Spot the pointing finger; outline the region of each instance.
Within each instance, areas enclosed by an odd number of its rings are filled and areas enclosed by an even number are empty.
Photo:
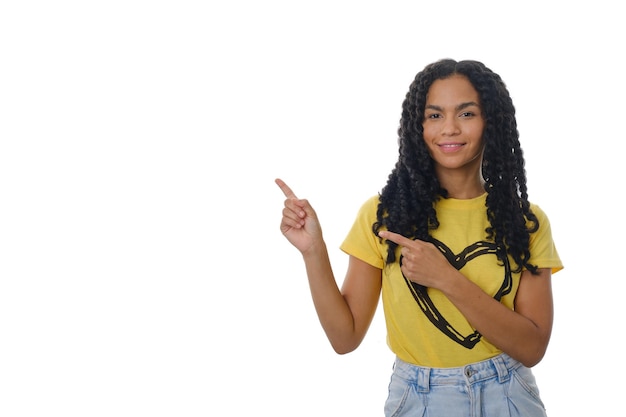
[[[275,183],[279,186],[282,191],[287,198],[292,198],[297,199],[296,195],[295,194],[291,189],[285,182],[278,178],[276,180],[275,178]]]
[[[380,231],[379,236],[384,239],[391,241],[401,246],[407,246],[411,245],[414,241],[394,232],[386,231]]]

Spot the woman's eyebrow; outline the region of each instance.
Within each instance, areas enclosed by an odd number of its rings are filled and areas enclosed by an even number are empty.
[[[467,102],[459,104],[456,108],[457,111],[464,109],[468,107],[475,106],[480,108],[479,104],[475,102],[471,101],[472,102]]]
[[[431,104],[429,104],[425,106],[425,110],[429,109],[432,110],[438,111],[440,112],[444,110],[439,106],[433,105]]]
[[[455,107],[455,111],[459,111],[472,106],[480,107],[478,103],[471,101],[469,102],[465,102],[460,104]],[[443,108],[437,105],[431,104],[429,104],[425,106],[425,110],[433,110],[441,112],[443,111]]]

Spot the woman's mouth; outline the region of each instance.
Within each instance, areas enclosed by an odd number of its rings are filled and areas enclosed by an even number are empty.
[[[446,143],[442,144],[437,145],[443,153],[452,153],[457,151],[463,147],[465,143]]]

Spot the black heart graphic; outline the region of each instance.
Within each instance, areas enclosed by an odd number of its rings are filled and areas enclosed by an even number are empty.
[[[504,265],[504,275],[502,285],[493,298],[500,301],[503,296],[511,292],[512,288],[512,280],[510,264],[505,251],[498,247],[495,243],[482,241],[477,242],[467,247],[457,255],[443,243],[431,237],[429,241],[435,245],[444,255],[450,264],[458,270],[462,268],[470,261],[478,256],[487,255],[496,255],[499,260]],[[404,280],[408,285],[416,302],[427,317],[439,330],[451,339],[468,349],[472,349],[480,340],[482,336],[477,330],[468,335],[463,335],[453,327],[439,311],[428,294],[426,287],[415,283],[406,278],[403,273]],[[402,265],[402,256],[400,259],[400,265]]]

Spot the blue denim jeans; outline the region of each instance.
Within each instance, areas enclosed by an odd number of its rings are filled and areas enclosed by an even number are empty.
[[[502,354],[488,360],[457,368],[429,368],[416,366],[396,359],[389,387],[389,395],[385,405],[385,417],[392,417],[510,417],[545,417],[546,413],[532,371],[507,355]]]

